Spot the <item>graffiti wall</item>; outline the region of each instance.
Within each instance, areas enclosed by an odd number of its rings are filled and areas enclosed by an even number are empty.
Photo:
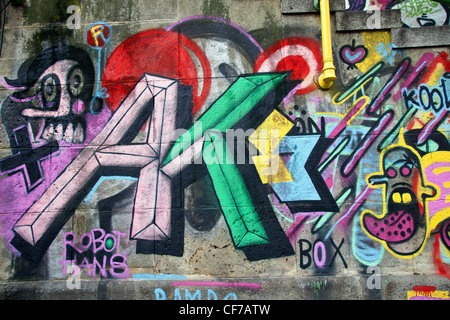
[[[339,276],[362,275],[364,290],[385,290],[399,276],[419,274],[436,276],[440,283],[418,284],[399,293],[405,299],[448,298],[450,271],[450,164],[449,123],[450,99],[450,63],[448,47],[397,50],[387,31],[333,34],[333,48],[338,79],[330,91],[318,88],[317,79],[323,68],[322,47],[319,17],[315,15],[312,23],[284,25],[265,1],[264,23],[252,29],[249,21],[232,19],[234,10],[205,0],[202,11],[157,26],[126,33],[116,22],[101,19],[85,21],[68,38],[58,35],[57,45],[41,43],[40,52],[13,59],[12,67],[3,69],[2,136],[0,218],[3,266],[2,277],[5,281],[67,279],[68,289],[80,289],[84,281],[107,279],[120,280],[169,281],[170,287],[154,287],[147,299],[239,299],[239,289],[258,296],[264,289],[262,282],[272,277],[301,279],[314,298],[336,289],[333,279]],[[401,9],[404,27],[428,27],[448,24],[448,6],[431,1],[348,1],[347,10]]]
[[[449,8],[448,3],[428,0],[378,0],[374,1],[358,0],[347,0],[346,7],[349,11],[372,10],[381,10],[396,9],[401,11],[401,19],[405,27],[415,28],[417,27],[449,25]]]

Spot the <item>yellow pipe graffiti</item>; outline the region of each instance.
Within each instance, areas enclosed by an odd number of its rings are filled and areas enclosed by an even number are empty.
[[[329,0],[320,0],[320,14],[321,22],[322,38],[323,56],[323,60],[324,64],[322,73],[319,77],[318,82],[319,86],[323,89],[328,89],[332,87],[336,79],[335,68],[333,60],[332,51],[331,32],[330,13],[330,9]]]

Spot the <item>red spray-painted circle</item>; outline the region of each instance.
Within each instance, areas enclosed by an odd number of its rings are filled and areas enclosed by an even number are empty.
[[[112,32],[111,28],[108,24],[99,22],[101,23],[99,23],[93,24],[86,32],[86,41],[89,46],[94,49],[102,49],[109,41],[111,37]]]
[[[317,89],[314,79],[322,70],[323,66],[323,62],[321,50],[321,43],[315,39],[304,37],[288,37],[277,42],[263,52],[256,60],[254,68],[254,72],[272,72],[291,71],[290,80],[303,80],[296,92],[299,95],[308,93]]]
[[[158,29],[153,29],[137,33],[120,44],[111,54],[107,60],[103,74],[102,80],[109,96],[106,101],[110,109],[114,112],[123,100],[145,73],[149,73],[179,80],[184,85],[190,85],[193,89],[193,114],[195,115],[207,98],[211,84],[211,70],[207,57],[196,43],[180,33]],[[201,71],[197,69],[195,59],[201,64]]]

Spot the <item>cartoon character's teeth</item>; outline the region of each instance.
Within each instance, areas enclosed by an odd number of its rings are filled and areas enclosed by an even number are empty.
[[[65,141],[69,143],[72,142],[74,133],[73,126],[73,124],[71,123],[69,123],[65,131],[63,136],[64,140]]]
[[[61,141],[63,137],[63,127],[61,123],[59,123],[54,130],[54,137],[53,135],[54,140],[59,141]]]
[[[54,128],[52,123],[49,124],[49,125],[45,127],[43,131],[41,136],[43,139],[48,141],[53,139],[54,133]]]
[[[411,194],[408,192],[403,193],[397,192],[393,194],[392,199],[394,203],[404,203],[406,204],[411,202],[412,200]]]
[[[75,129],[72,123],[69,123],[65,130],[63,129],[63,125],[60,123],[55,126],[53,123],[49,123],[44,129],[41,135],[41,138],[47,141],[53,140],[60,141],[66,141],[64,142],[79,144],[83,142],[85,137],[84,130],[81,125],[82,124],[78,124]]]
[[[85,138],[84,131],[84,130],[81,125],[82,124],[78,124],[75,130],[73,137],[72,142],[75,143],[79,144],[83,142]]]

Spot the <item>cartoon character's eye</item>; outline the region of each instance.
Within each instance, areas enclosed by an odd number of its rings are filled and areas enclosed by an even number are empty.
[[[397,172],[394,168],[390,167],[386,170],[386,173],[387,177],[391,178],[395,178],[397,176]]]
[[[412,171],[410,166],[406,165],[405,165],[400,168],[400,174],[405,177],[409,176],[410,175]]]
[[[56,75],[52,74],[46,76],[42,79],[41,86],[42,94],[45,102],[43,106],[50,107],[53,105],[47,105],[48,102],[53,102],[57,101],[59,97],[60,87],[60,83],[59,79]]]
[[[72,69],[68,76],[68,88],[70,93],[75,97],[81,94],[84,84],[84,79],[82,71],[78,68],[73,68],[75,69]]]

